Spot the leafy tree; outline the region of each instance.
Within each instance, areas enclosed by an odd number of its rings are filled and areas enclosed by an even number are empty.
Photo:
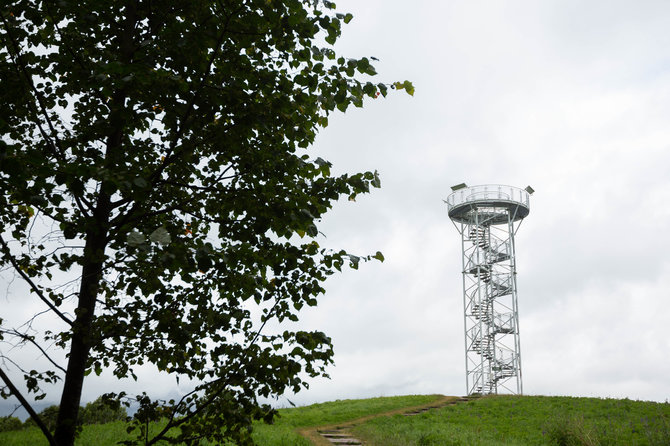
[[[38,415],[40,419],[49,430],[52,432],[56,425],[59,409],[58,405],[50,405],[42,410]],[[24,423],[23,427],[30,427],[35,426],[36,422],[33,418],[28,418]]]
[[[0,432],[4,432],[11,431],[20,430],[23,428],[23,424],[19,418],[12,416],[4,416],[0,418]]]
[[[117,400],[111,399],[103,395],[95,400],[86,404],[80,412],[80,419],[82,424],[102,424],[117,421],[124,421],[128,416],[126,410]]]
[[[77,422],[77,426],[84,424],[102,424],[117,421],[122,421],[128,418],[127,412],[117,399],[111,398],[111,394],[105,394],[93,401],[88,403],[84,407],[80,407]],[[28,426],[35,426],[37,422],[32,418],[28,418],[24,424],[17,417],[2,417],[0,420],[0,432],[19,429]],[[38,415],[40,419],[51,432],[56,426],[59,409],[59,405],[52,405],[43,409]]]
[[[361,80],[376,73],[369,58],[345,59],[331,49],[351,15],[335,13],[333,3],[301,0],[137,0],[133,1],[7,0],[0,6],[0,85],[0,271],[12,271],[31,291],[21,299],[36,299],[45,309],[25,324],[0,325],[0,340],[39,348],[54,367],[44,370],[23,370],[25,391],[2,369],[15,362],[6,361],[0,366],[1,396],[18,398],[52,445],[73,445],[84,377],[109,368],[117,378],[135,377],[135,367],[149,362],[162,371],[198,382],[193,391],[176,401],[156,401],[139,394],[140,408],[130,429],[138,426],[138,440],[150,445],[163,440],[252,443],[249,434],[252,419],[271,421],[276,412],[256,399],[306,387],[306,378],[324,375],[334,351],[325,333],[300,331],[291,325],[302,306],[315,306],[324,280],[345,264],[355,268],[365,258],[321,247],[317,240],[319,219],[340,196],[353,198],[381,184],[376,171],[332,176],[329,163],[307,151],[330,113],[387,93],[388,85]],[[40,400],[46,396],[44,383],[62,386],[55,431],[32,408],[25,392]],[[67,365],[47,354],[46,344],[55,344],[67,351]],[[165,421],[158,434],[150,438],[145,423],[159,418]],[[48,317],[51,330],[39,331],[33,320]],[[410,82],[389,85],[413,93]],[[127,395],[109,395],[127,403]]]

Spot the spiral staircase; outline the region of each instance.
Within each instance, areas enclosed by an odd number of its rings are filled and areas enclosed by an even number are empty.
[[[497,393],[498,383],[516,376],[516,359],[513,350],[500,345],[499,337],[516,334],[513,311],[500,311],[496,309],[496,300],[513,293],[513,273],[510,269],[500,265],[510,260],[510,242],[499,238],[491,234],[491,226],[476,225],[471,227],[466,236],[471,246],[470,253],[465,272],[476,285],[471,288],[469,316],[474,319],[474,328],[468,341],[468,351],[480,356],[480,373],[472,393]]]

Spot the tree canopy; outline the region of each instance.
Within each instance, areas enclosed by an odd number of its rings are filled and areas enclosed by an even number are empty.
[[[73,445],[84,377],[109,368],[117,378],[134,377],[137,366],[150,362],[163,372],[198,382],[194,390],[177,401],[153,401],[146,394],[135,397],[140,406],[131,429],[137,428],[139,442],[207,440],[251,443],[249,431],[253,419],[271,421],[275,410],[257,400],[304,388],[308,378],[325,374],[333,356],[331,341],[324,333],[301,331],[295,326],[300,308],[316,304],[326,278],[346,265],[356,268],[361,260],[383,255],[359,256],[319,246],[319,220],[339,197],[353,198],[381,184],[376,171],[333,176],[330,163],[308,151],[332,111],[362,106],[365,97],[386,96],[388,87],[414,92],[410,82],[387,84],[364,80],[376,74],[371,58],[349,59],[336,54],[332,46],[352,16],[335,12],[334,3],[302,0],[200,0],[70,1],[8,0],[1,6],[0,86],[0,272],[21,278],[31,293],[13,298],[40,302],[45,311],[26,324],[0,322],[0,340],[31,345],[46,354],[44,343],[55,343],[67,352],[67,365],[47,355],[53,367],[45,370],[24,370],[25,383],[12,382],[8,361],[0,364],[2,397],[18,397],[53,445]],[[29,396],[45,398],[45,383],[56,383],[62,394],[54,433],[30,409]],[[163,419],[160,432],[152,437],[146,431],[146,421]],[[31,321],[47,319],[53,327],[45,332]],[[105,396],[126,401],[130,397],[122,393]]]

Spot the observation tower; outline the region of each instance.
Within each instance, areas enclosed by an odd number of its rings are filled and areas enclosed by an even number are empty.
[[[529,199],[534,190],[529,186],[525,189],[500,185],[485,185],[469,187],[463,183],[452,187],[452,192],[446,200],[449,216],[461,235],[462,241],[462,265],[467,395],[504,393],[523,394],[522,382],[514,236],[522,221],[529,213]]]

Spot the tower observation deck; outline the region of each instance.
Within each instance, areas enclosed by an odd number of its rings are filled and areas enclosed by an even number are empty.
[[[500,185],[485,185],[469,187],[463,184],[452,187],[453,192],[447,199],[448,214],[462,237],[462,263],[467,394],[523,393],[522,382],[514,236],[521,222],[530,213],[529,200],[533,190],[530,186],[525,189]]]

